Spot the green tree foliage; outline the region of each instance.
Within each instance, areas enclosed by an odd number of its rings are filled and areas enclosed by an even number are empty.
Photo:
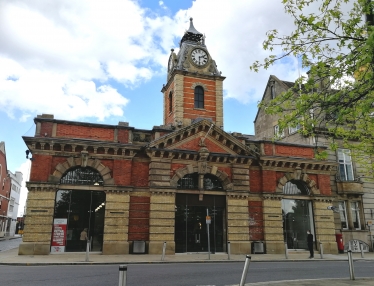
[[[304,127],[299,131],[305,136],[314,136],[317,140],[323,136],[328,138],[333,150],[337,148],[339,142],[340,146],[351,149],[353,155],[372,165],[370,157],[374,155],[373,137],[374,133],[374,81],[373,66],[374,62],[373,3],[369,0],[322,0],[283,0],[285,12],[294,18],[295,29],[288,35],[280,36],[276,30],[268,31],[267,38],[263,44],[264,49],[274,53],[277,47],[281,47],[282,53],[271,55],[261,62],[257,61],[251,65],[251,69],[257,72],[261,68],[267,68],[283,58],[290,56],[301,58],[303,68],[309,68],[308,76],[299,78],[295,83],[294,87],[269,102],[262,102],[259,107],[265,109],[267,113],[281,115],[279,125],[281,129],[299,124]],[[312,9],[317,12],[311,14]]]

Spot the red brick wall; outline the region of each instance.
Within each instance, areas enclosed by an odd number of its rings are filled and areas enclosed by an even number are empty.
[[[149,225],[150,203],[150,197],[144,197],[130,196],[129,223],[129,228],[128,239],[129,241],[140,240],[149,241]]]
[[[320,194],[323,195],[331,195],[331,189],[330,180],[330,176],[328,175],[324,175],[320,174],[322,175],[318,175],[318,181],[317,185],[320,191]]]
[[[50,172],[52,164],[52,156],[48,155],[43,155],[33,154],[32,158],[33,158],[30,174],[30,181],[39,181],[37,182],[44,181],[48,181],[48,177],[50,174]]]
[[[7,163],[6,154],[1,151],[0,152],[0,163],[1,167],[0,182],[0,194],[6,198],[10,198],[11,187],[10,180],[7,175]],[[0,208],[1,214],[6,216],[7,214],[9,201],[6,199],[2,199]],[[2,222],[1,218],[0,220],[0,224]]]
[[[265,155],[273,155],[273,144],[268,143],[264,143],[264,151]]]
[[[173,163],[175,164],[171,164],[171,176],[172,178],[175,174],[175,172],[179,169],[181,169],[187,166],[184,164],[179,164]]]
[[[56,133],[56,137],[78,138],[95,139],[106,141],[113,141],[114,139],[114,129],[105,128],[99,127],[87,126],[83,126],[64,124],[58,124],[57,127]]]
[[[263,206],[261,201],[248,201],[249,221],[249,239],[252,240],[264,240],[264,233],[263,212]]]
[[[115,160],[113,164],[113,178],[114,180],[116,185],[131,185],[132,173],[132,164],[131,160]]]
[[[120,129],[118,131],[118,142],[121,143],[128,143],[129,141],[129,132],[128,130]]]
[[[207,80],[198,78],[190,77],[184,77],[184,87],[183,91],[184,95],[184,100],[183,105],[184,109],[184,113],[183,117],[186,118],[194,119],[198,117],[211,118],[215,123],[216,119],[216,82],[213,80]],[[194,109],[194,91],[191,87],[195,82],[200,82],[206,85],[208,90],[204,90],[204,109]]]
[[[199,137],[178,146],[178,149],[181,149],[198,151],[201,147],[199,144],[201,138]],[[210,139],[206,138],[205,141],[204,141],[207,147],[210,152],[219,153],[227,153],[224,149],[217,145],[217,143],[211,141]]]
[[[314,158],[314,152],[313,148],[303,147],[289,146],[279,145],[275,145],[275,155],[282,156],[302,157],[305,158]]]
[[[148,187],[149,173],[149,163],[147,162],[133,162],[132,171],[132,185],[136,187]]]
[[[276,171],[264,170],[262,172],[263,191],[263,192],[267,192],[274,193],[276,190],[277,183],[276,178]]]
[[[40,137],[44,137],[45,135],[46,134],[47,134],[46,137],[52,137],[52,131],[53,123],[51,122],[41,122]]]
[[[261,171],[259,170],[250,170],[249,173],[250,178],[249,182],[250,186],[250,192],[257,193],[261,192],[262,190],[262,180]]]

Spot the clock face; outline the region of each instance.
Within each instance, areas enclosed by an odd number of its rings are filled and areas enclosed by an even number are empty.
[[[194,49],[191,53],[191,58],[193,62],[197,65],[201,66],[205,65],[208,61],[208,54],[204,50],[197,48],[198,49]]]

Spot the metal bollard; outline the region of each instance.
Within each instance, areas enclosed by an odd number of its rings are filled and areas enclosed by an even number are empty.
[[[364,248],[362,243],[360,243],[361,257],[362,258],[364,258]]]
[[[323,258],[323,245],[321,241],[319,242],[320,244],[320,256],[322,260]]]
[[[355,280],[354,269],[353,261],[352,256],[352,252],[349,248],[348,253],[348,260],[349,266],[350,276],[350,280]]]
[[[288,259],[288,247],[286,242],[285,245],[285,258]]]
[[[86,254],[85,261],[88,262],[89,260],[89,254],[90,246],[90,242],[91,241],[87,240],[86,249]]]
[[[166,242],[164,242],[163,245],[162,256],[161,261],[164,261],[166,249]]]
[[[247,255],[246,254],[246,258],[244,267],[241,279],[239,286],[244,286],[245,284],[247,274],[251,258],[251,256]]]
[[[127,265],[120,265],[119,268],[119,284],[117,285],[122,286],[126,286],[127,269]]]
[[[230,260],[231,252],[231,245],[229,244],[231,244],[229,240],[227,246],[228,256],[228,260]]]

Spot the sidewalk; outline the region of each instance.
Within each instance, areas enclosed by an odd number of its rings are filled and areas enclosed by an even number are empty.
[[[73,253],[53,254],[42,256],[30,256],[26,255],[22,256],[18,256],[18,248],[0,252],[0,265],[27,266],[50,265],[86,265],[115,264],[133,264],[156,263],[211,263],[240,262],[244,264],[247,255],[231,255],[228,261],[228,254],[224,253],[210,254],[210,261],[207,253],[197,254],[184,254],[166,255],[161,262],[162,255],[148,255],[150,254],[136,255],[131,254],[123,255],[103,255],[100,253],[89,253],[89,261],[86,263],[86,253]],[[283,254],[250,254],[251,262],[291,262],[289,263],[304,261],[348,261],[347,254],[325,254],[322,260],[317,252],[313,260],[307,258],[306,252],[289,254],[287,260]],[[255,285],[272,285],[276,286],[295,285],[303,286],[320,285],[327,285],[331,286],[344,285],[374,285],[374,278],[362,278],[355,280],[349,280],[349,274],[347,271],[347,279],[331,279],[309,280],[301,280],[257,283],[247,283],[246,286]],[[364,253],[364,258],[361,258],[361,253],[353,253],[354,261],[362,260],[363,261],[374,261],[374,253]]]

